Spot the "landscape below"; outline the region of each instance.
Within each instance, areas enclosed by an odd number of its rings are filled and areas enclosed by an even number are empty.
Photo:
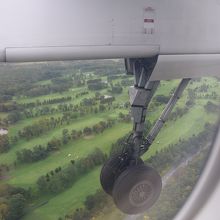
[[[123,143],[132,130],[132,122],[130,118],[130,107],[128,93],[128,89],[133,83],[133,77],[125,74],[124,65],[121,60],[102,60],[96,61],[59,62],[19,65],[12,64],[0,66],[0,209],[0,219],[9,220],[21,219],[26,220],[57,220],[72,219],[76,220],[97,219],[122,219],[126,220],[126,216],[116,209],[111,199],[101,189],[99,178],[101,167],[109,156],[121,149]],[[158,203],[148,212],[134,218],[153,220],[170,220],[183,204],[199,177],[208,155],[215,132],[219,114],[220,94],[219,96],[220,78],[202,78],[192,80],[174,109],[165,125],[149,150],[143,157],[144,161],[158,170],[163,177],[164,187]],[[173,91],[178,84],[179,80],[162,81],[149,107],[145,127],[145,135],[159,116]]]

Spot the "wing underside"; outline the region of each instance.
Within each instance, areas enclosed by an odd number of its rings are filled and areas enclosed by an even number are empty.
[[[160,55],[157,63],[150,79],[151,81],[160,80],[166,80],[184,78],[196,78],[206,76],[219,76],[220,78],[220,54],[194,54],[192,55]]]

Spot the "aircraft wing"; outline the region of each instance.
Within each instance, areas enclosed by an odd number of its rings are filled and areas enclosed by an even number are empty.
[[[0,18],[2,26],[0,33],[0,62],[28,62],[85,59],[124,58],[133,58],[148,57],[159,55],[159,59],[152,76],[151,80],[193,77],[208,75],[219,75],[220,59],[220,0],[202,0],[198,1],[194,0],[141,0],[137,1],[129,0],[119,0],[115,1],[103,0],[95,0],[91,1],[83,0],[18,0],[20,1],[9,0],[5,1],[1,0],[1,9]]]
[[[150,81],[161,80],[166,80],[182,78],[198,78],[204,76],[220,76],[220,54],[193,54],[189,55],[160,55],[154,70],[151,76]]]

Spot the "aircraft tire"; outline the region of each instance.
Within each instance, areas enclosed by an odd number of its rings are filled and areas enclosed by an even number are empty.
[[[107,194],[112,195],[112,192],[114,184],[116,180],[121,173],[126,170],[129,165],[130,161],[130,159],[129,158],[122,155],[118,155],[112,157],[108,160],[106,162],[103,166],[100,175],[100,182],[103,189]],[[139,158],[137,163],[140,165],[140,164],[144,164],[144,163],[141,158]]]
[[[156,202],[159,197],[162,187],[162,180],[160,176],[157,171],[152,168],[142,164],[136,166],[130,167],[123,172],[118,178],[115,182],[112,194],[114,202],[119,209],[123,212],[127,214],[136,214],[144,212],[148,209]]]

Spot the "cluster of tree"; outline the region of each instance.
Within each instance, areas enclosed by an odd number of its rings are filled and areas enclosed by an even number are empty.
[[[80,87],[85,85],[86,83],[85,77],[86,78],[84,74],[81,74],[81,72],[79,73],[76,74],[76,73],[72,75],[73,79],[73,85],[77,87]]]
[[[61,93],[69,89],[73,86],[72,79],[73,78],[67,78],[57,77],[59,78],[54,78],[51,80],[52,84],[44,85],[37,85],[39,84],[32,85],[32,88],[27,91],[26,92],[26,96],[35,97],[45,95],[52,93]]]
[[[111,119],[109,119],[105,122],[106,121],[101,121],[93,126],[89,129],[88,130],[88,128],[83,130],[83,134],[84,133],[87,135],[93,133],[97,134],[102,133],[105,129],[110,128],[115,124],[115,120]],[[86,130],[87,130],[86,132],[85,130]],[[89,130],[89,131],[88,133],[88,131]]]
[[[102,133],[105,129],[111,128],[115,123],[115,120],[111,119],[106,120],[108,121],[100,121],[100,122],[96,124],[91,127],[85,127],[84,129],[80,130],[71,130],[71,132],[68,131],[68,129],[64,129],[62,134],[62,138],[61,142],[64,144],[66,144],[71,140],[76,140],[83,136],[87,136],[89,135]]]
[[[95,79],[87,80],[87,85],[92,84],[98,83],[102,82],[102,79],[100,78]]]
[[[110,93],[115,94],[121,94],[123,91],[123,87],[122,87],[119,85],[113,85],[115,86],[112,85],[110,90],[108,90]]]
[[[38,122],[34,123],[31,125],[25,126],[22,130],[18,132],[19,137],[24,138],[25,138],[28,140],[34,137],[37,137],[45,133],[63,124],[63,122],[60,117],[56,118],[52,117],[51,118],[43,119],[39,120]]]
[[[88,98],[84,98],[77,107],[88,107],[95,106],[97,103],[99,101],[101,105],[106,104],[112,104],[112,103],[115,99],[116,98],[112,96],[108,96],[102,95],[97,92],[95,96],[96,97]],[[76,106],[75,107],[76,109]]]
[[[186,106],[189,108],[193,107],[193,106],[195,103],[195,99],[188,99],[186,103]]]
[[[100,75],[98,76],[102,75],[104,76],[115,75],[119,75],[124,72],[124,68],[122,67],[123,68],[118,67],[114,67],[114,66],[109,67],[105,66],[107,67],[102,68],[104,67],[101,67],[97,69],[96,68],[95,74]]]
[[[93,134],[98,134],[103,132],[104,130],[113,126],[115,122],[115,120],[110,119],[105,122],[106,121],[101,121],[91,127],[86,127],[82,130],[71,130],[71,132],[70,133],[68,129],[63,129],[61,138],[54,138],[49,141],[46,146],[39,145],[35,146],[31,149],[23,149],[19,151],[16,152],[16,157],[18,162],[21,163],[32,163],[41,160],[43,160],[49,156],[49,154],[55,151],[60,150],[61,147],[67,144],[71,141],[77,140],[83,136],[87,136]]]
[[[194,89],[189,88],[187,89],[188,93],[188,98],[191,99],[195,99],[196,97],[196,93]]]
[[[30,108],[28,109],[23,109],[23,110],[22,114],[16,116],[18,119],[15,118],[13,121],[15,121],[19,119],[24,117],[29,118],[36,117],[44,115],[52,114],[60,112],[64,113],[64,114],[61,120],[63,124],[66,120],[66,118],[68,118],[67,123],[70,123],[69,119],[75,119],[79,116],[82,116],[89,113],[95,113],[102,112],[106,110],[106,108],[103,104],[108,104],[110,107],[115,98],[111,97],[105,98],[105,96],[101,96],[101,94],[97,92],[97,93],[94,97],[90,98],[84,98],[79,104],[73,105],[72,103],[66,104],[68,103],[63,103],[58,105],[57,108],[48,106]],[[26,105],[34,106],[38,103],[37,102],[35,103],[29,103]],[[87,92],[78,93],[77,96],[86,94],[89,92],[85,91]],[[46,100],[45,103],[50,102],[50,100]],[[67,97],[68,101],[71,97]],[[38,105],[40,106],[43,104],[41,103]],[[53,98],[51,101],[53,102]]]
[[[66,96],[68,97],[63,97],[51,99],[41,101],[37,100],[38,101],[34,102],[23,103],[19,105],[20,107],[21,105],[22,109],[32,108],[37,107],[43,105],[55,104],[60,103],[67,102],[72,100],[72,97],[70,96]]]
[[[108,75],[107,77],[107,81],[111,83],[112,81],[118,79],[122,77],[119,75]]]
[[[79,178],[87,173],[96,167],[104,163],[107,157],[101,150],[97,148],[94,152],[90,154],[86,157],[78,160],[77,161],[71,160],[70,165],[65,168],[61,169],[57,167],[55,171],[47,173],[45,176],[41,176],[37,181],[38,189],[40,193],[58,193],[72,186]]]
[[[62,139],[56,138],[52,138],[47,144],[47,148],[46,146],[47,152],[51,152],[59,150],[63,145]]]
[[[41,160],[43,160],[49,156],[49,154],[55,151],[60,150],[60,148],[69,142],[70,138],[69,134],[67,129],[64,129],[62,138],[53,138],[45,145],[44,146],[40,145],[34,146],[33,148],[29,149],[21,149],[21,150],[16,152],[16,157],[18,162],[21,163],[32,163]],[[80,131],[81,132],[76,132],[76,137],[78,138],[82,136],[82,132]]]
[[[119,114],[119,119],[124,122],[130,122],[131,120],[131,115],[129,114],[123,114],[121,111]]]
[[[52,93],[60,92],[64,92],[66,89],[67,88],[63,87],[56,85],[58,86],[46,85],[37,85],[35,86],[26,92],[26,95],[30,97],[34,97],[46,95]]]
[[[14,124],[23,118],[23,114],[21,113],[19,112],[21,111],[16,110],[15,111],[9,112],[6,117],[2,118],[0,118],[0,126],[5,126],[7,127],[9,125]]]
[[[117,75],[123,73],[124,71],[124,65],[122,61],[121,60],[117,62],[109,60],[97,60],[95,61],[88,61],[78,62],[74,64],[74,69],[80,71],[81,75],[84,75],[81,73],[89,73],[94,72],[92,73],[99,76]]]
[[[42,80],[47,80],[52,78],[61,76],[61,73],[57,71],[60,67],[56,66],[56,71],[53,71],[54,67],[49,66],[45,65],[37,66],[39,65],[34,65],[26,66],[22,65],[22,66],[10,66],[1,67],[0,76],[1,79],[0,84],[0,102],[4,102],[10,100],[12,100],[13,96],[26,95],[26,92],[32,88],[34,84]]]
[[[9,151],[10,147],[10,144],[8,135],[0,135],[0,153],[4,153],[8,151]]]
[[[210,99],[217,100],[219,96],[215,91],[210,92],[212,93],[202,94],[196,94],[198,95],[195,97],[200,98],[205,99],[203,98],[207,99]]]
[[[112,107],[115,109],[124,109],[122,110],[126,109],[130,110],[130,102],[128,101],[124,103],[114,103],[114,105]]]
[[[58,105],[58,110],[61,112],[65,112],[72,113],[80,115],[84,115],[84,113],[98,113],[100,111],[104,111],[99,109],[103,108],[99,106],[102,105],[103,107],[103,104],[101,104],[98,106],[96,106],[97,102],[97,98],[93,97],[94,98],[84,98],[80,103],[73,106],[73,104],[62,104]]]
[[[52,114],[56,113],[61,112],[64,114],[69,116],[70,118],[75,119],[79,116],[89,112],[93,113],[94,111],[94,107],[91,107],[94,105],[87,105],[91,102],[90,101],[84,100],[85,102],[82,101],[79,105],[73,105],[72,103],[68,104],[67,103],[59,104],[57,107],[57,108],[46,106],[38,108],[24,110],[24,113],[25,117],[29,118],[36,117],[44,115]],[[62,117],[61,120],[63,123],[65,120],[65,115],[63,119]],[[86,104],[87,106],[83,105]],[[98,108],[97,111],[98,113]]]
[[[216,100],[219,96],[215,91],[211,91],[209,92],[210,88],[209,90],[210,86],[208,85],[205,84],[201,85],[201,87],[197,87],[193,89],[189,88],[188,91],[188,97],[192,99],[199,98],[213,99]]]
[[[93,219],[93,218],[96,214],[98,212],[103,209],[106,205],[108,201],[108,198],[105,193],[101,190],[97,190],[95,194],[89,195],[87,196],[85,201],[83,202],[84,206],[83,208],[79,208],[75,210],[73,214],[66,215],[65,218],[65,219],[80,220],[88,220]],[[59,219],[59,220],[63,220],[61,216]]]
[[[87,82],[88,88],[90,90],[100,90],[104,89],[108,87],[108,84],[106,82],[102,82],[90,83]]]
[[[58,105],[57,108],[47,106],[31,109],[24,110],[24,113],[25,117],[29,118],[32,117],[37,117],[42,115],[46,115],[61,112],[78,112],[82,109],[85,109],[80,107],[82,106],[76,105],[74,107],[72,103],[68,104],[64,103]]]
[[[220,106],[216,104],[212,103],[214,102],[208,101],[206,105],[204,107],[207,113],[215,113],[220,111]]]
[[[7,102],[12,100],[13,96],[11,95],[0,95],[0,103],[2,103]]]
[[[80,102],[80,106],[92,106],[96,104],[96,99],[94,98],[85,98]]]
[[[28,200],[31,198],[31,194],[30,190],[26,190],[22,188],[18,187],[17,188],[9,185],[3,184],[1,184],[0,187],[0,219],[5,220],[17,220],[21,219],[25,212],[25,209],[27,205]]]
[[[28,118],[37,117],[44,115],[47,115],[56,113],[61,112],[69,117],[73,119],[75,119],[79,116],[82,116],[89,113],[95,113],[102,112],[106,110],[106,107],[102,104],[108,104],[108,108],[109,107],[111,106],[109,105],[111,100],[107,100],[109,101],[105,103],[101,103],[101,100],[100,100],[95,97],[93,98],[86,99],[75,105],[71,104],[73,103],[67,104],[68,103],[60,104],[59,104],[57,108],[53,107],[46,106],[40,107],[39,108],[35,107],[34,109],[27,109],[23,111],[23,113],[24,117]],[[65,120],[65,116],[60,120],[64,122]],[[100,104],[97,103],[98,99],[100,102]]]
[[[0,180],[3,179],[4,179],[4,175],[10,170],[10,167],[6,164],[0,164]]]
[[[134,83],[133,79],[125,79],[121,80],[121,86],[125,87],[130,86],[132,86]]]
[[[7,115],[6,120],[7,120],[7,124],[14,124],[22,119],[22,115],[20,111],[16,110],[11,112]]]
[[[171,112],[169,118],[170,120],[174,120],[174,121],[178,119],[178,118],[183,116],[184,115],[188,113],[189,109],[186,105],[185,107],[181,108],[180,107],[176,107],[175,111]]]
[[[85,91],[83,92],[78,93],[74,96],[77,98],[81,97],[85,95],[88,95],[90,93],[87,91]]]
[[[163,104],[167,104],[170,98],[169,96],[162,95],[158,95],[154,97],[154,100],[159,103]]]
[[[37,107],[29,109],[25,109],[23,112],[24,117],[27,118],[40,117],[38,116],[49,115],[54,114],[59,112],[57,108],[55,107],[48,106],[44,106],[42,107]]]
[[[49,152],[48,152],[47,148],[46,148],[41,145],[37,145],[32,149],[23,149],[19,151],[16,152],[17,161],[21,163],[32,163],[41,160],[45,159],[48,155]]]
[[[18,109],[19,109],[19,108],[16,102],[10,102],[8,103],[0,103],[0,112],[9,112],[14,111]]]
[[[210,89],[210,86],[204,83],[201,85],[201,86],[196,88],[196,91],[205,93],[209,91],[208,90]]]

